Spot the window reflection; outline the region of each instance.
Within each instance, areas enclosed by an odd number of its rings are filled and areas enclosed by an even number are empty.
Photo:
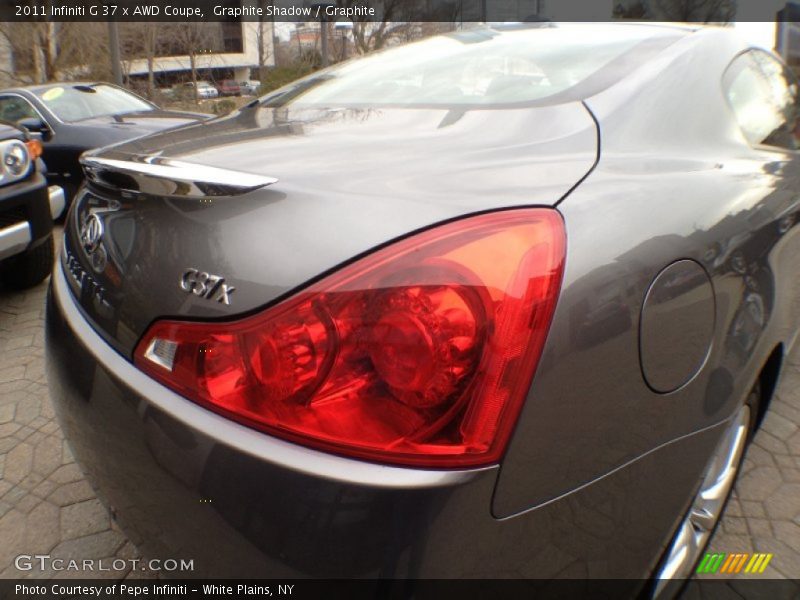
[[[740,126],[745,136],[751,144],[775,146],[792,150],[800,150],[800,131],[798,127],[798,83],[793,73],[780,62],[768,53],[758,50],[752,50],[736,58],[726,72],[724,84],[726,94]]]

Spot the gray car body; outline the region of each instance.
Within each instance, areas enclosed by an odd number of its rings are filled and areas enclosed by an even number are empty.
[[[65,251],[54,272],[47,312],[49,378],[58,415],[79,461],[132,540],[149,556],[194,558],[195,576],[474,577],[607,577],[641,579],[652,573],[693,497],[717,439],[758,378],[774,372],[795,339],[798,311],[800,234],[794,224],[800,207],[800,164],[795,153],[749,147],[723,97],[721,78],[728,63],[747,46],[729,31],[711,29],[685,35],[614,85],[580,100],[502,110],[289,110],[252,107],[234,115],[97,152],[100,157],[123,159],[161,151],[161,156],[277,177],[277,184],[228,199],[151,198],[89,187],[74,205],[65,225]],[[214,414],[158,384],[132,365],[133,348],[149,325],[158,318],[222,319],[253,313],[392,239],[470,214],[526,206],[555,207],[564,218],[568,244],[562,289],[548,338],[523,411],[501,465],[454,471],[401,468],[337,457],[274,438]],[[674,349],[671,338],[641,340],[642,308],[659,273],[681,261],[665,278],[680,291],[663,301],[652,299],[656,333],[688,315],[711,314],[708,334]],[[237,287],[231,306],[203,301],[179,290],[179,276],[189,266],[222,275]],[[77,242],[79,225],[90,207],[104,220],[112,275],[93,273]],[[684,382],[667,361],[650,368],[649,376],[676,384],[668,394],[654,390],[643,375],[641,353],[702,357]],[[92,280],[77,293],[73,279]]]

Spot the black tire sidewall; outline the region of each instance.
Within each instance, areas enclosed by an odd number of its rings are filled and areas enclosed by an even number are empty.
[[[51,232],[43,242],[29,249],[18,255],[9,258],[0,263],[0,285],[9,289],[20,290],[35,286],[45,280],[52,270],[55,253],[53,236]]]

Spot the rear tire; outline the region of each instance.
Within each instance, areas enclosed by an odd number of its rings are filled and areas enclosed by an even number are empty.
[[[744,403],[733,419],[730,430],[724,435],[705,473],[702,485],[692,506],[679,527],[667,552],[655,574],[649,596],[655,598],[676,598],[682,593],[688,581],[694,574],[708,544],[719,526],[732,493],[748,447],[751,443],[756,430],[761,399],[761,384],[760,379],[755,382]],[[720,488],[725,471],[718,461],[727,456],[730,461],[729,465],[733,467],[733,477],[720,501],[703,501],[704,494]],[[681,554],[680,548],[684,549],[686,557],[679,568],[672,569],[669,564]],[[747,410],[746,420],[737,421],[743,410]],[[707,479],[713,474],[718,477],[713,480],[714,486]],[[743,433],[738,437],[735,433],[737,429]],[[736,439],[744,438],[738,445],[738,450]]]
[[[20,254],[7,259],[0,263],[0,280],[5,287],[18,290],[34,286],[44,281],[51,272],[54,260],[54,242],[52,232],[44,242]]]
[[[758,425],[761,405],[762,391],[761,378],[757,379],[746,400],[745,403],[750,409],[750,419],[745,451],[751,443],[756,432]]]

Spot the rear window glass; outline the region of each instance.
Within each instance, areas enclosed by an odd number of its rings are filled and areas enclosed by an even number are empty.
[[[684,30],[641,26],[592,26],[569,25],[556,27],[543,26],[509,30],[482,28],[432,38],[358,59],[311,76],[267,96],[263,101],[266,106],[298,105],[303,106],[465,106],[498,107],[560,99],[565,96],[580,99],[604,89],[684,35]]]
[[[751,144],[775,146],[792,150],[800,150],[800,90],[797,79],[791,71],[772,56],[760,50],[750,50],[734,59],[724,75],[723,84],[727,97],[739,124],[745,136]]]

